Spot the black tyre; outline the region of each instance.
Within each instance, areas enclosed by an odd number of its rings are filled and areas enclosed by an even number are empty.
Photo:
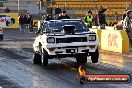
[[[3,40],[3,36],[0,36],[0,40]]]
[[[35,52],[33,58],[33,63],[36,64],[42,64],[41,59],[41,55]]]
[[[47,66],[48,64],[48,54],[44,49],[42,52],[42,47],[40,43],[39,48],[41,56],[41,62],[43,66]]]
[[[99,58],[99,51],[97,47],[96,51],[90,54],[92,62],[93,63],[97,63]]]
[[[43,53],[41,56],[41,61],[43,66],[47,66],[48,64],[48,54],[47,53]]]
[[[77,54],[76,56],[76,60],[78,64],[83,64],[87,63],[87,55],[85,54]]]

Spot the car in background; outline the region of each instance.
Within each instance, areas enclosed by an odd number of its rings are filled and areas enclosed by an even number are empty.
[[[92,63],[97,63],[98,61],[99,56],[99,52],[98,47],[99,41],[96,35],[96,33],[89,31],[88,27],[86,26],[85,25],[81,19],[65,19],[61,20],[56,20],[44,21],[44,22],[40,24],[39,23],[40,27],[37,33],[36,33],[37,35],[33,44],[34,53],[33,60],[34,64],[41,64],[45,66],[49,65],[48,64],[48,59],[59,58],[72,57],[76,58],[77,63],[81,64],[83,63],[87,63],[87,56],[91,56]]]

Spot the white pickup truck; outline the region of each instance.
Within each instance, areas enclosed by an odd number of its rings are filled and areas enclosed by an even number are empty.
[[[49,65],[48,64],[48,59],[59,58],[72,57],[76,58],[77,63],[87,63],[87,56],[91,56],[92,63],[97,63],[98,61],[99,56],[98,43],[99,43],[98,39],[96,35],[96,33],[89,31],[89,29],[84,24],[82,20],[78,19],[65,19],[61,20],[56,20],[46,21],[40,24],[40,27],[36,34],[37,35],[34,42],[33,46],[34,52],[33,60],[34,64],[41,64],[45,66]]]

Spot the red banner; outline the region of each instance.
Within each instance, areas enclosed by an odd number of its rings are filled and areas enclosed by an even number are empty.
[[[86,75],[82,76],[83,81],[82,79],[81,81],[82,81],[90,83],[129,83],[130,81],[130,75]]]

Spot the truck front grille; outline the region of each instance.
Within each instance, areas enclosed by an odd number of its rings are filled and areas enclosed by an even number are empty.
[[[78,42],[87,42],[87,37],[71,37],[69,38],[56,38],[56,43],[65,43]]]

